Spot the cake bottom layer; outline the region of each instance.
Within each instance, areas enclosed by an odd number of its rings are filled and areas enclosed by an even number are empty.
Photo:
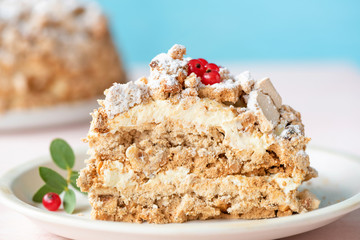
[[[107,165],[106,169],[96,174],[96,168],[89,166],[81,172],[78,183],[82,191],[89,191],[89,199],[92,206],[92,218],[100,220],[159,223],[178,223],[198,219],[203,220],[207,219],[230,218],[256,219],[277,217],[306,212],[318,208],[320,201],[309,191],[298,192],[297,188],[301,185],[302,179],[297,175],[289,177],[282,173],[260,176],[229,175],[216,178],[207,178],[191,172],[183,167],[159,173],[151,178],[144,180],[140,179],[132,170],[124,171],[122,164],[117,162]],[[107,164],[102,164],[103,169]]]
[[[182,196],[176,195],[160,197],[148,205],[142,205],[136,201],[126,204],[121,197],[113,195],[98,195],[93,193],[89,195],[90,202],[93,208],[91,214],[92,218],[98,220],[116,221],[142,223],[143,222],[162,224],[167,223],[180,223],[192,220],[221,219],[262,219],[287,216],[298,213],[293,211],[287,206],[278,206],[269,204],[267,207],[250,207],[241,212],[234,212],[230,215],[227,211],[229,205],[217,198],[210,202],[201,197],[193,194],[187,194]],[[298,194],[298,200],[304,211],[312,210],[318,207],[319,201],[309,192],[306,190]],[[158,204],[166,202],[166,205]]]

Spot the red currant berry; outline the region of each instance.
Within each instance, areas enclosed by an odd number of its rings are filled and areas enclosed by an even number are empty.
[[[45,208],[51,211],[55,211],[58,210],[58,209],[61,204],[61,200],[58,194],[51,192],[46,194],[45,194],[42,200],[42,202]]]
[[[202,58],[198,58],[197,60],[199,60],[204,66],[209,63],[208,62],[207,60],[206,62],[206,60]]]
[[[207,85],[211,85],[216,83],[220,83],[221,79],[221,78],[220,74],[216,71],[211,71],[209,72],[205,72],[202,77],[201,80],[203,84]]]
[[[213,71],[217,71],[217,73],[220,69],[216,64],[212,63],[209,63],[205,65],[205,71],[208,72]]]
[[[200,77],[204,74],[205,70],[204,66],[200,61],[196,59],[193,59],[188,62],[189,69],[188,70],[188,75],[190,75],[193,71],[197,76],[201,76]]]

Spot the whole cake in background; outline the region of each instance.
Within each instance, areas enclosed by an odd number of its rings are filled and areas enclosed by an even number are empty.
[[[317,171],[311,168],[306,148],[309,139],[305,136],[300,114],[290,107],[282,104],[282,99],[268,78],[254,80],[248,71],[234,77],[227,69],[208,62],[203,58],[196,59],[184,58],[186,51],[185,46],[175,45],[166,53],[159,54],[150,63],[150,76],[125,84],[115,84],[105,92],[105,99],[99,101],[101,107],[93,112],[93,120],[86,140],[89,144],[90,159],[86,160],[87,166],[80,173],[77,183],[81,190],[88,193],[93,219],[133,222],[165,223],[182,222],[199,219],[213,219],[228,218],[257,219],[278,217],[307,212],[318,208],[320,201],[308,190],[299,191],[298,187],[304,182],[317,176]]]
[[[87,1],[67,0],[0,0],[0,112],[12,109],[20,109],[46,106],[92,98],[99,95],[114,82],[125,82],[125,77],[121,62],[111,38],[106,18],[99,7],[95,3]]]

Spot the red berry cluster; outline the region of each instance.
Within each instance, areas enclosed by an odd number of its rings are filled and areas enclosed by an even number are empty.
[[[220,83],[221,79],[221,77],[219,73],[219,68],[216,64],[212,63],[208,63],[205,59],[201,58],[197,58],[199,59],[193,59],[188,62],[188,75],[189,75],[194,72],[197,76],[201,77],[201,80],[203,84],[207,85],[211,85],[216,83]]]

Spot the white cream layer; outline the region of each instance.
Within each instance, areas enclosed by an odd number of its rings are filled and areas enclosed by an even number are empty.
[[[224,144],[226,144],[240,150],[249,149],[253,149],[257,152],[264,153],[267,148],[273,142],[265,135],[260,137],[241,131],[242,127],[241,123],[234,112],[228,107],[216,101],[204,98],[206,99],[198,99],[196,103],[189,103],[184,101],[180,101],[179,104],[173,104],[168,100],[160,100],[152,101],[148,103],[135,106],[128,111],[118,115],[109,121],[110,132],[116,132],[119,127],[134,127],[148,123],[160,123],[167,120],[177,121],[185,127],[196,125],[196,130],[206,133],[209,127],[220,127],[225,133]]]

